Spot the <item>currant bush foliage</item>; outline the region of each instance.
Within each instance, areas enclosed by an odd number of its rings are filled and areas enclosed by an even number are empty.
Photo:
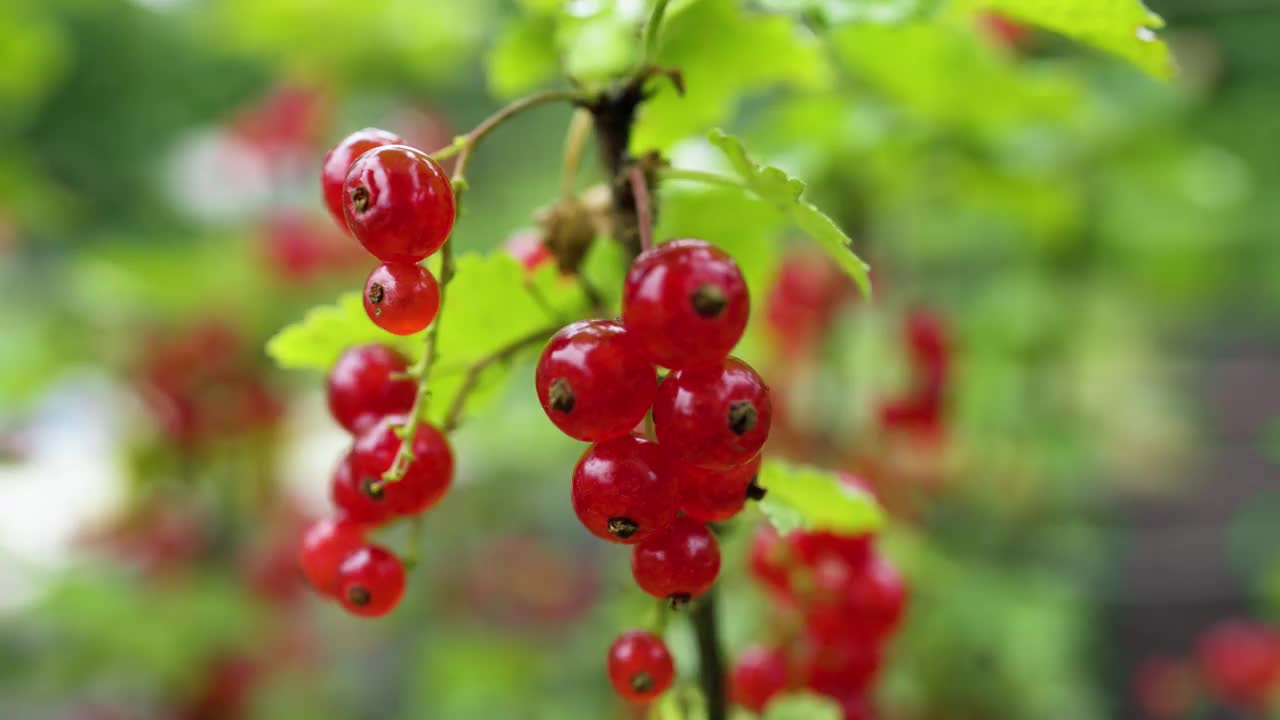
[[[814,467],[793,465],[775,460],[767,460],[763,463],[758,483],[768,491],[760,505],[762,510],[776,528],[783,534],[797,529],[834,531],[843,534],[854,534],[878,530],[884,523],[883,511],[870,493],[844,485],[834,473]]]

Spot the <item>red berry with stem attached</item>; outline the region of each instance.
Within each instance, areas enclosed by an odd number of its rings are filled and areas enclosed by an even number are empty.
[[[690,464],[723,469],[743,464],[755,457],[768,437],[772,416],[772,406],[768,386],[748,364],[735,358],[727,358],[721,364],[674,371],[660,384],[654,403],[653,414],[656,435],[660,444],[675,459]]]
[[[339,600],[348,611],[358,615],[372,617],[384,615],[399,603],[405,588],[405,570],[398,557],[384,548],[376,545],[367,545],[355,550],[344,559],[339,569]]]
[[[344,230],[348,229],[343,207],[343,186],[353,163],[366,152],[380,146],[404,144],[404,140],[399,136],[384,130],[372,128],[366,128],[355,132],[345,138],[326,154],[322,168],[322,189],[326,206],[335,220]]]
[[[341,517],[323,519],[313,522],[304,532],[299,550],[299,564],[307,580],[316,591],[329,596],[336,596],[338,591],[338,571],[341,563],[350,552],[365,544],[365,531],[363,526]]]
[[[582,523],[593,534],[608,541],[626,544],[638,543],[671,524],[678,510],[678,492],[669,462],[655,443],[642,438],[628,436],[594,444],[583,454],[574,471],[572,485],[572,501],[575,512]]]
[[[673,369],[715,363],[727,356],[741,337],[748,319],[750,306],[747,288],[739,267],[728,254],[702,240],[686,239],[672,241],[646,251],[635,260],[625,280],[623,295],[623,319],[626,326],[635,333],[657,364]]]
[[[384,262],[415,263],[437,251],[446,241],[454,223],[455,201],[450,180],[442,168],[424,152],[402,145],[389,145],[373,149],[359,157],[351,167],[343,186],[344,214],[351,231],[368,251]]]
[[[669,689],[674,679],[674,662],[663,640],[654,634],[640,630],[633,630],[621,634],[610,647],[607,660],[608,675],[615,690],[626,700],[637,703],[649,702]]]
[[[568,325],[551,338],[539,361],[536,373],[536,388],[540,402],[547,415],[560,430],[576,439],[592,442],[625,436],[642,420],[652,404],[657,387],[656,370],[630,332],[617,322],[605,320],[587,320]]]
[[[769,701],[787,688],[789,681],[788,659],[783,649],[754,646],[741,653],[730,672],[730,696],[734,702],[754,712],[760,713]]]
[[[436,318],[440,303],[440,292],[436,280],[426,268],[415,264],[381,264],[373,269],[367,279],[364,292],[364,307],[369,318],[380,328],[397,335],[411,335],[424,329]]]
[[[357,485],[381,497],[381,501],[396,515],[416,515],[429,509],[440,501],[451,485],[454,463],[451,448],[446,437],[430,423],[423,421],[418,423],[411,448],[413,458],[402,477],[394,482],[382,482],[380,486]],[[359,435],[352,450],[352,468],[362,483],[370,479],[377,481],[391,468],[403,442],[396,430],[406,425],[408,418],[402,415],[385,416]]]
[[[384,415],[409,412],[414,402],[418,388],[411,379],[395,377],[407,371],[408,363],[403,356],[382,344],[369,344],[351,348],[344,352],[327,376],[327,393],[328,405],[332,415],[346,429],[354,434]]]
[[[710,588],[718,575],[721,561],[718,543],[715,537],[704,524],[687,517],[679,517],[670,525],[639,544],[633,549],[632,564],[633,577],[641,589],[653,596],[666,599],[676,608],[684,605]]]
[[[345,517],[354,522],[365,525],[380,525],[395,515],[384,492],[380,491],[375,483],[380,479],[380,475],[362,474],[356,470],[355,452],[354,448],[343,457],[333,475],[330,489],[331,499],[336,509]]]
[[[715,522],[725,520],[735,515],[743,509],[760,469],[761,455],[757,456],[751,460],[739,466],[725,470],[717,470],[679,463],[673,463],[677,484],[680,494],[680,507],[688,517],[704,522]]]

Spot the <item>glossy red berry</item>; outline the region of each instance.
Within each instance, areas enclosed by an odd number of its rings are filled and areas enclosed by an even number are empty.
[[[425,329],[435,318],[439,310],[440,294],[436,280],[426,268],[415,264],[382,264],[373,269],[367,279],[364,292],[364,307],[370,319],[380,328],[397,335],[410,335]]]
[[[653,596],[666,599],[675,607],[679,607],[708,590],[718,575],[721,563],[718,541],[704,524],[687,517],[679,517],[667,527],[634,547],[632,559],[633,577],[641,589]]]
[[[760,469],[761,458],[759,454],[751,460],[729,470],[716,470],[680,463],[673,463],[680,496],[680,507],[688,517],[704,522],[715,522],[728,519],[742,510],[749,495],[755,481]]]
[[[341,563],[350,552],[365,544],[365,531],[363,526],[344,518],[328,518],[314,521],[304,532],[299,549],[299,564],[307,580],[316,591],[329,596],[336,596],[338,591],[338,571]]]
[[[768,590],[783,599],[789,599],[792,593],[791,578],[793,563],[797,562],[794,552],[787,541],[783,538],[767,523],[757,529],[753,537],[748,560],[748,568],[752,576]]]
[[[723,469],[743,464],[757,455],[767,439],[772,419],[772,406],[768,386],[749,365],[735,358],[727,358],[721,364],[674,371],[661,383],[654,402],[653,415],[656,435],[660,444],[674,459],[690,464]]]
[[[547,415],[560,430],[576,439],[592,442],[625,436],[642,420],[652,404],[657,388],[656,370],[630,332],[617,322],[606,320],[585,320],[568,325],[551,338],[539,361],[536,373],[536,388],[540,402]]]
[[[341,228],[348,229],[343,207],[343,186],[353,163],[366,152],[380,146],[404,144],[404,140],[399,136],[384,130],[372,128],[366,128],[355,132],[345,138],[326,154],[322,168],[322,187],[325,203],[330,213]]]
[[[386,614],[399,603],[405,588],[405,571],[398,557],[384,548],[376,545],[367,545],[355,550],[344,559],[339,569],[339,600],[348,611],[361,616],[374,617]]]
[[[403,442],[396,431],[407,423],[407,416],[393,415],[382,418],[358,436],[352,450],[352,467],[366,493],[379,494],[381,503],[398,515],[416,515],[429,509],[440,501],[451,485],[454,461],[451,449],[446,437],[430,423],[419,421],[412,446],[413,459],[399,481],[383,483],[378,490],[366,483],[369,479],[378,480],[391,466]]]
[[[446,241],[454,223],[455,201],[450,180],[442,168],[425,153],[404,145],[388,145],[373,149],[359,157],[351,167],[343,186],[343,204],[346,221],[352,232],[368,251],[384,262],[415,263],[437,251]]]
[[[332,478],[330,490],[331,499],[338,512],[351,521],[365,525],[380,525],[393,517],[394,513],[384,492],[378,490],[375,484],[381,475],[359,473],[355,468],[355,453],[354,448],[345,455],[336,468]]]
[[[850,638],[879,639],[891,634],[900,622],[907,600],[906,586],[896,568],[884,558],[874,556],[860,568],[828,557],[826,562],[810,566],[812,587],[805,605],[807,625],[816,638],[827,643],[843,642]]]
[[[411,379],[397,379],[395,375],[406,372],[408,364],[403,356],[380,343],[352,347],[343,353],[327,376],[327,395],[329,410],[340,425],[351,432],[358,432],[382,416],[409,412],[416,396],[416,385]]]
[[[881,659],[878,643],[871,638],[859,638],[843,639],[837,643],[830,643],[811,637],[801,647],[801,654],[798,665],[805,686],[820,693],[834,697],[844,697],[863,692],[872,682],[880,669]]]
[[[747,288],[739,267],[728,254],[702,240],[686,239],[668,242],[643,253],[635,260],[625,280],[623,295],[623,319],[626,326],[635,333],[657,364],[671,368],[717,363],[728,355],[741,337],[751,310]]]
[[[620,696],[631,702],[642,703],[651,701],[669,689],[674,679],[674,665],[671,655],[662,639],[651,633],[640,630],[633,630],[621,634],[610,647],[607,660],[608,673],[611,683]]]
[[[573,472],[572,501],[575,512],[585,527],[596,536],[609,541],[626,544],[638,543],[671,524],[678,510],[678,491],[669,463],[656,443],[641,438],[627,436],[595,444],[584,453]]]
[[[788,659],[783,649],[753,646],[742,653],[734,664],[730,674],[730,696],[734,702],[754,712],[760,713],[768,702],[787,688],[789,681]]]

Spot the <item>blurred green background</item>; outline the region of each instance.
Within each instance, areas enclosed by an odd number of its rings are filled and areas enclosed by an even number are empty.
[[[847,3],[687,0],[672,10],[658,62],[684,71],[686,98],[665,87],[644,109],[633,148],[664,150],[677,166],[715,168],[705,131],[719,125],[737,134],[758,157],[808,181],[808,196],[846,228],[878,284],[873,302],[839,291],[795,317],[770,315],[788,268],[833,273],[780,219],[727,190],[663,189],[660,234],[706,237],[739,258],[757,307],[743,350],[784,398],[787,421],[770,442],[770,454],[862,473],[896,517],[884,541],[911,581],[914,605],[876,691],[881,716],[924,720],[1267,717],[1265,709],[1239,709],[1151,670],[1152,657],[1191,665],[1204,628],[1231,616],[1275,623],[1280,609],[1280,147],[1275,137],[1280,106],[1280,7],[1258,2],[1153,2],[1179,69],[1172,82],[1045,30],[996,22],[970,4],[881,0]],[[649,609],[629,581],[625,555],[590,541],[568,507],[568,475],[580,448],[544,420],[526,362],[456,437],[459,478],[444,507],[427,518],[422,559],[402,608],[384,620],[360,621],[305,593],[292,566],[303,518],[323,514],[329,474],[347,441],[323,408],[321,375],[275,370],[261,348],[277,330],[360,285],[372,262],[324,213],[316,176],[324,150],[356,127],[387,127],[426,151],[443,147],[506,100],[561,79],[628,66],[644,2],[391,0],[363,5],[316,0],[0,0],[0,717],[20,719],[641,718],[612,699],[601,665],[609,639]],[[454,242],[464,251],[500,248],[556,196],[568,108],[551,107],[521,117],[481,146]],[[942,436],[885,428],[880,408],[911,381],[902,328],[919,311],[940,317],[955,347]],[[765,600],[744,576],[745,545],[759,516],[753,509],[724,535],[726,639],[732,653],[767,632]],[[669,636],[683,673],[692,678],[692,641],[681,624]],[[815,327],[798,356],[780,326]],[[589,156],[577,185],[586,189],[601,177]],[[837,5],[856,9],[849,23],[821,11]]]

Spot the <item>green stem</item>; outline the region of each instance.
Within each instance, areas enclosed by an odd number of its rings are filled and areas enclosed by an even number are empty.
[[[585,144],[592,130],[592,121],[590,112],[580,107],[573,113],[566,135],[561,180],[561,197],[567,199],[574,195],[575,182]]]
[[[656,57],[660,35],[660,28],[669,0],[657,0],[652,10],[644,29],[643,38],[644,56],[643,66],[650,65]]]
[[[454,173],[454,183],[464,180],[466,166],[475,147],[481,140],[495,129],[513,117],[531,108],[554,102],[577,102],[582,99],[580,94],[573,90],[548,90],[521,98],[498,110],[465,135],[458,137],[448,146],[429,154],[437,161],[458,155],[459,157]]]
[[[723,187],[730,187],[743,190],[747,189],[742,181],[733,177],[710,172],[672,167],[665,167],[658,171],[659,179],[665,181],[682,181],[695,182]]]
[[[507,345],[474,362],[468,367],[463,382],[453,400],[443,422],[443,429],[446,433],[455,430],[460,423],[466,399],[476,387],[483,372],[490,367],[510,359],[523,350],[542,344],[561,328],[557,326],[539,329],[513,341]]]
[[[648,179],[643,168],[635,164],[628,172],[628,178],[634,197],[642,251],[647,251],[653,247],[653,229],[652,204],[648,186]]]

